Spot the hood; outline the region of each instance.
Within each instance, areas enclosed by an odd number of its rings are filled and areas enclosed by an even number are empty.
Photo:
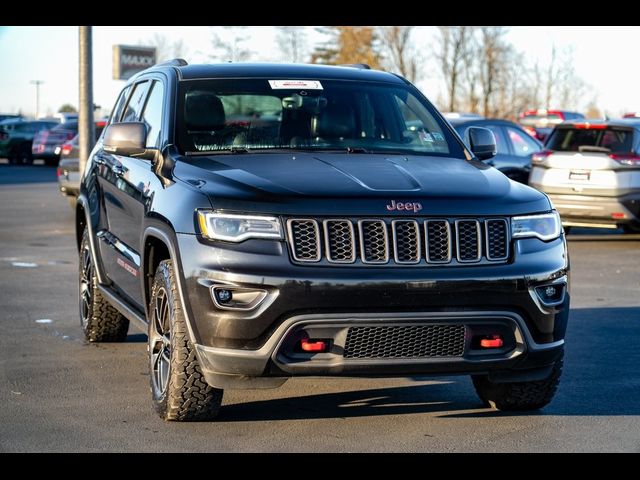
[[[386,205],[405,202],[419,202],[423,208],[422,215],[487,215],[516,214],[547,210],[551,207],[546,197],[535,190],[511,181],[501,173],[483,163],[454,158],[423,156],[390,156],[375,154],[296,153],[292,154],[243,154],[187,157],[177,163],[173,175],[209,195],[213,208],[256,212],[262,209],[272,213],[293,213],[373,215],[385,213]]]

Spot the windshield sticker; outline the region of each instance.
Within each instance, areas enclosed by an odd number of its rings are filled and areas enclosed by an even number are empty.
[[[434,141],[431,135],[423,130],[420,130],[419,132],[419,136],[423,143],[424,142],[432,142]]]
[[[272,89],[301,89],[299,88],[318,90],[323,90],[322,84],[318,81],[308,80],[269,80],[269,83]]]
[[[432,134],[433,138],[437,141],[443,141],[445,140],[443,135],[441,133],[437,132],[432,132]]]

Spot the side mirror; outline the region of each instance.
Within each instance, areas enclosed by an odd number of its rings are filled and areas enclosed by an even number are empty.
[[[118,123],[107,126],[104,136],[103,149],[106,151],[117,155],[145,157],[150,150],[146,148],[147,126],[141,122],[130,122],[126,123]]]
[[[480,160],[486,160],[495,156],[497,152],[496,141],[493,132],[489,129],[478,127],[469,127],[465,133],[465,141],[474,155]]]

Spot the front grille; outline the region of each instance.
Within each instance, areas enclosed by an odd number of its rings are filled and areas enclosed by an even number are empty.
[[[399,219],[395,218],[361,219],[344,218],[322,219],[296,218],[287,220],[287,231],[293,260],[300,263],[341,264],[394,265],[451,265],[482,264],[508,261],[510,251],[509,223],[503,218],[475,219]]]
[[[444,357],[460,357],[464,354],[465,330],[464,325],[420,325],[416,326],[386,326],[350,327],[348,331],[343,354],[344,358],[361,359],[390,358],[421,358]]]

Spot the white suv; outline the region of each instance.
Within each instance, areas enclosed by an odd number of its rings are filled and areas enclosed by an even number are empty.
[[[622,227],[627,232],[640,231],[640,119],[622,119],[618,120],[588,122],[584,121],[565,123],[556,126],[545,145],[547,149],[532,155],[532,168],[529,180],[530,185],[548,194],[562,218],[563,225],[608,228]]]

